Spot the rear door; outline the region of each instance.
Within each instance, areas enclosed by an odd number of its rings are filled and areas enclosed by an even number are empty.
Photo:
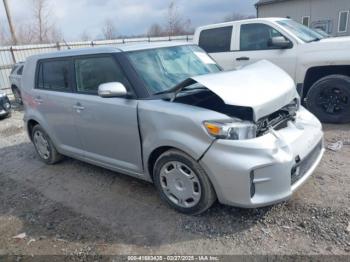
[[[85,157],[89,160],[103,165],[109,167],[137,173],[142,171],[141,146],[138,124],[137,113],[137,100],[123,97],[117,98],[103,98],[98,96],[98,86],[103,83],[114,82],[122,82],[129,92],[132,92],[131,87],[121,67],[114,56],[110,54],[102,54],[104,55],[86,56],[78,57],[74,59],[76,84],[76,90],[75,103],[76,109],[74,113],[75,121],[79,135],[82,140],[84,153]]]
[[[73,61],[69,58],[61,58],[57,59],[43,60],[39,62],[36,80],[36,87],[33,91],[35,106],[41,120],[44,128],[48,133],[61,153],[69,154],[81,152],[81,144],[77,133],[75,127],[73,116],[74,111],[73,90]]]

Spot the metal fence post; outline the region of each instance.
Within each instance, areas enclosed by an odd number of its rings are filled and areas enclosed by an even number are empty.
[[[91,41],[91,47],[94,47],[94,43],[95,42]]]
[[[12,46],[11,45],[10,50],[12,58],[14,64],[16,64],[16,59],[14,54],[14,50]]]
[[[59,41],[58,43],[57,41],[56,46],[58,51],[61,49]]]

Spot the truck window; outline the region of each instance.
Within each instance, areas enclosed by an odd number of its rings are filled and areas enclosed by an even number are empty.
[[[275,47],[270,46],[270,41],[272,37],[283,36],[277,30],[267,25],[263,24],[256,23],[248,24],[241,25],[240,36],[240,51],[266,50],[271,49],[275,49]]]
[[[44,61],[39,63],[37,88],[58,91],[71,91],[71,81],[72,77],[71,64],[71,60],[58,60],[56,61]]]
[[[199,39],[199,46],[203,48],[205,51],[209,53],[226,52],[230,51],[232,34],[233,27],[231,26],[226,26],[228,27],[223,27],[211,29],[208,29],[201,31]]]

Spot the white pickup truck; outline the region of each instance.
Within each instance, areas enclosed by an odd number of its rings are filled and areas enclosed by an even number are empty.
[[[265,59],[270,61],[284,69],[296,82],[298,91],[303,100],[303,104],[309,108],[322,122],[341,123],[350,122],[350,37],[328,38],[321,34],[292,20],[284,18],[261,18],[215,24],[197,28],[193,41],[208,52],[224,70],[231,70],[246,64]]]

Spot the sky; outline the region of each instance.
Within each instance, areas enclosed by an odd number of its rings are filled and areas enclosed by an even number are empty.
[[[79,40],[84,31],[94,40],[102,36],[101,31],[106,19],[111,19],[114,23],[119,35],[138,35],[146,33],[149,27],[154,23],[164,24],[166,20],[167,10],[169,4],[172,0],[49,0],[51,18],[61,30],[64,36],[66,41],[70,41]],[[206,24],[221,22],[224,17],[233,13],[237,13],[245,15],[256,15],[254,4],[258,0],[175,0],[179,12],[184,19],[190,19],[193,27]],[[32,0],[8,0],[9,7],[15,24],[27,23],[31,20]],[[0,1],[0,22],[3,27],[7,27],[6,18],[2,1]]]

